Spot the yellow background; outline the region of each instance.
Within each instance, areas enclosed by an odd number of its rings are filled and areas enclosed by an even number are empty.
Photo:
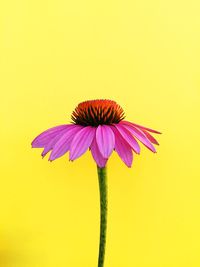
[[[40,149],[31,149],[30,143],[35,136],[44,130],[55,125],[70,122],[70,115],[75,106],[80,102],[87,99],[104,98],[114,99],[124,108],[128,120],[154,128],[164,132],[158,138],[160,144],[157,155],[143,149],[141,155],[136,157],[132,169],[127,168],[120,160],[117,155],[113,154],[108,164],[109,184],[109,217],[107,250],[105,267],[200,267],[200,169],[199,165],[200,131],[199,121],[200,79],[200,2],[196,0],[185,1],[177,0],[126,1],[119,0],[87,1],[45,0],[7,0],[0,3],[0,122],[1,126],[0,181],[0,266],[35,267],[92,267],[97,266],[99,227],[99,199],[96,167],[89,152],[73,163],[68,162],[68,155],[63,157],[52,163],[40,157]]]

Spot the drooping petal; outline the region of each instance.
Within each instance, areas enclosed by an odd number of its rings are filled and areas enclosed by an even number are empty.
[[[90,146],[92,142],[95,135],[96,129],[96,128],[89,126],[85,126],[87,127],[83,127],[74,137],[70,146],[70,160],[74,160],[79,157],[84,153],[85,153]]]
[[[131,167],[133,160],[133,154],[132,149],[131,147],[121,135],[116,129],[115,127],[111,128],[113,129],[115,136],[115,149],[119,156],[125,164],[129,167]]]
[[[96,140],[99,150],[104,158],[109,158],[114,148],[115,144],[115,137],[113,132],[110,126],[106,125],[99,125],[96,131]]]
[[[91,148],[91,152],[94,159],[98,166],[101,168],[105,167],[107,160],[106,158],[103,158],[102,154],[100,152],[96,141],[96,137],[94,137],[93,141],[90,148]]]
[[[122,124],[121,122],[121,127],[124,127],[125,128],[134,136],[140,141],[148,148],[153,152],[155,153],[156,151],[155,147],[154,147],[148,139],[142,132],[143,131],[141,131],[132,125],[129,125],[125,123]]]
[[[162,133],[153,129],[142,126],[128,121],[123,121],[125,120],[121,121],[121,123],[125,123],[130,124],[134,126],[148,131],[151,132],[158,134],[160,134]]]
[[[146,130],[142,130],[142,131],[149,140],[151,142],[154,144],[159,145],[158,141],[148,132]]]
[[[41,157],[45,157],[48,152],[53,149],[54,146],[63,135],[65,132],[66,134],[66,130],[64,133],[62,131],[58,134],[53,138],[52,138],[50,142],[44,146],[44,149],[41,155],[43,156]]]
[[[69,124],[67,125],[61,125],[48,129],[47,130],[43,132],[34,139],[31,144],[33,148],[39,148],[43,147],[48,143],[61,131],[66,129],[66,130],[70,128],[75,126],[73,124]]]
[[[76,126],[70,129],[60,137],[58,141],[57,141],[53,147],[53,149],[51,154],[49,158],[50,161],[54,160],[60,157],[66,153],[70,148],[71,143],[76,133],[77,134],[83,127],[76,125],[74,125]]]
[[[140,152],[140,147],[136,140],[135,139],[129,131],[122,126],[124,125],[118,124],[114,124],[114,126],[118,131],[121,135],[132,148],[135,152],[135,153],[139,154]]]

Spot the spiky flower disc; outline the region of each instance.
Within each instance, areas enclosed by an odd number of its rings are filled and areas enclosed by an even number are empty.
[[[77,106],[73,112],[71,117],[74,123],[77,124],[85,126],[89,126],[108,125],[116,123],[118,123],[125,118],[123,109],[115,101],[109,100],[90,100],[81,103]]]

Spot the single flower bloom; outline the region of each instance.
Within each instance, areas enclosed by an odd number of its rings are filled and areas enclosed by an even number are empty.
[[[131,167],[133,160],[133,155],[140,153],[139,141],[150,150],[155,153],[156,151],[154,145],[158,145],[157,141],[150,133],[160,134],[160,132],[125,120],[124,110],[115,101],[109,100],[90,100],[81,103],[76,107],[71,116],[72,122],[71,124],[60,125],[49,129],[43,132],[34,139],[32,143],[32,148],[43,148],[42,157],[51,151],[49,158],[50,162],[62,156],[69,151],[69,159],[72,161],[83,155],[89,148],[98,167],[103,168],[114,150],[128,167]]]
[[[72,161],[76,159],[90,149],[93,157],[97,165],[100,196],[100,235],[99,248],[98,267],[104,267],[107,224],[107,169],[106,164],[114,149],[116,151],[124,163],[129,167],[131,167],[133,160],[133,155],[140,153],[139,141],[155,154],[156,151],[154,145],[158,145],[157,140],[149,133],[154,133],[159,134],[159,132],[149,128],[133,123],[124,120],[125,117],[123,109],[114,101],[108,100],[89,100],[81,103],[76,107],[71,116],[72,120],[71,124],[60,125],[49,129],[42,133],[33,140],[32,147],[40,148],[44,148],[42,154],[43,158],[47,153],[51,151],[49,158],[50,161],[54,160],[62,156],[69,151],[69,159]]]

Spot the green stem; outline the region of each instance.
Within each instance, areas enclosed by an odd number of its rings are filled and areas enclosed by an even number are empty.
[[[97,167],[98,173],[99,184],[100,198],[100,209],[101,213],[100,218],[101,216],[100,225],[100,235],[99,250],[98,267],[103,267],[104,265],[105,252],[106,240],[107,221],[107,174],[106,167],[102,168]]]

